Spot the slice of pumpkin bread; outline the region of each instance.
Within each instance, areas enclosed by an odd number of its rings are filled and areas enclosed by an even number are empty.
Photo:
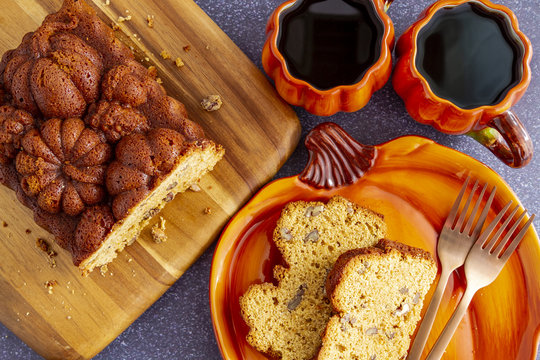
[[[372,247],[352,250],[340,256],[328,277],[326,287],[331,303],[337,314],[331,317],[326,327],[318,359],[397,360],[406,358],[410,343],[410,339],[420,318],[424,298],[437,274],[437,265],[427,251],[384,239]]]
[[[326,277],[339,255],[351,249],[373,245],[386,234],[386,226],[381,215],[360,207],[341,197],[335,196],[326,203],[301,201],[290,203],[284,208],[272,238],[288,266],[275,266],[273,275],[278,282],[277,287],[270,283],[252,285],[240,299],[242,316],[251,329],[246,339],[256,349],[275,358],[300,360],[315,358],[321,345],[321,336],[332,313],[330,302],[326,295],[325,287]]]

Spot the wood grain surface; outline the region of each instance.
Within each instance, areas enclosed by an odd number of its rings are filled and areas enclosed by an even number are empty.
[[[255,191],[272,177],[294,149],[299,139],[300,125],[292,109],[281,101],[265,77],[203,11],[190,0],[111,0],[108,6],[104,0],[94,0],[93,6],[108,24],[130,14],[131,20],[119,23],[118,35],[131,45],[143,63],[156,66],[168,93],[185,103],[191,118],[200,123],[209,137],[226,147],[226,156],[211,173],[200,181],[201,192],[188,191],[166,206],[160,215],[167,220],[168,241],[157,245],[150,238],[148,228],[143,232],[139,240],[122,252],[103,274],[98,269],[85,279],[71,262],[71,256],[54,244],[51,235],[33,223],[31,212],[18,203],[12,191],[0,186],[0,321],[37,352],[47,358],[75,359],[93,357],[128,326],[174,283],[216,238],[226,222]],[[62,0],[11,0],[2,3],[3,10],[0,14],[0,52],[16,47],[25,33],[37,28],[46,15],[59,9]],[[220,94],[224,103],[220,111],[206,112],[199,107],[200,100],[211,94]],[[55,268],[51,267],[48,256],[35,245],[37,238],[47,239],[58,253]],[[147,14],[155,17],[153,29],[147,26]],[[180,56],[186,65],[180,68],[172,61]],[[162,50],[170,52],[172,59],[165,60],[160,57]],[[45,284],[49,281],[57,281],[50,294]],[[205,215],[206,207],[212,211]],[[190,51],[183,50],[189,44]]]

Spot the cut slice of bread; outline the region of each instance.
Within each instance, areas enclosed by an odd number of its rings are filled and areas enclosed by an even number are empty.
[[[277,287],[270,283],[252,285],[240,299],[242,316],[251,329],[246,339],[254,348],[275,358],[300,360],[315,358],[321,344],[321,336],[331,315],[332,311],[325,289],[325,282],[329,272],[339,255],[351,249],[373,245],[386,234],[386,226],[381,215],[360,207],[341,197],[333,197],[328,203],[299,201],[288,204],[283,210],[273,235],[273,239],[288,267],[278,266],[274,267],[274,276],[278,282]]]
[[[328,277],[326,286],[332,306],[337,314],[329,320],[323,337],[318,359],[393,360],[405,359],[410,345],[410,339],[420,318],[423,301],[437,273],[437,266],[429,253],[423,250],[387,240],[381,240],[376,246],[348,251],[340,256]]]
[[[159,211],[178,194],[187,190],[191,185],[196,183],[203,175],[212,170],[215,165],[224,155],[224,149],[210,141],[206,141],[196,145],[191,145],[182,155],[178,157],[175,166],[168,176],[163,179],[142,201],[130,210],[127,216],[120,222],[115,223],[110,232],[105,238],[99,248],[80,263],[79,267],[85,276],[95,268],[102,266],[114,260],[123,249],[137,239],[142,230]]]

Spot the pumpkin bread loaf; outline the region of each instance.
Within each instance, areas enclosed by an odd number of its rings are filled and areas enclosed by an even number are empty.
[[[156,80],[156,73],[137,62],[129,48],[117,39],[112,31],[83,0],[66,0],[58,13],[48,15],[38,30],[25,35],[20,46],[5,53],[0,64],[0,181],[14,190],[22,203],[33,210],[35,221],[53,234],[60,245],[71,253],[75,264],[85,273],[109,262],[128,244],[136,239],[140,231],[159,210],[178,193],[185,190],[213,167],[223,156],[223,148],[206,138],[200,126],[189,119],[183,104],[167,95],[164,89]]]
[[[410,343],[410,339],[420,318],[424,298],[436,276],[437,266],[428,252],[402,244],[383,239],[374,246],[366,248],[350,250],[340,256],[329,275],[326,284],[327,293],[333,308],[337,314],[331,317],[324,332],[321,349],[317,359],[397,360],[406,358]]]
[[[360,207],[341,197],[334,197],[326,203],[301,201],[290,203],[284,208],[275,228],[273,239],[287,266],[275,266],[274,275],[278,285],[267,283],[252,285],[240,299],[240,304],[243,318],[250,328],[247,340],[256,349],[274,358],[289,359],[311,359],[315,357],[321,345],[321,336],[332,313],[332,309],[325,291],[325,283],[328,273],[337,259],[342,253],[355,248],[371,246],[386,235],[386,226],[381,215]]]

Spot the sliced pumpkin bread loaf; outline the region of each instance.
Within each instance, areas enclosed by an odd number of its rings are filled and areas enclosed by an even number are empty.
[[[339,256],[349,250],[373,245],[386,234],[386,226],[381,215],[361,207],[341,197],[333,197],[328,203],[299,201],[288,204],[283,210],[273,235],[273,240],[288,266],[275,266],[273,275],[278,282],[277,286],[270,283],[252,285],[240,299],[242,316],[251,329],[246,340],[258,350],[275,358],[300,360],[301,359],[314,359],[321,345],[321,336],[332,313],[330,302],[326,295],[325,284],[328,273]]]
[[[332,306],[337,314],[331,317],[324,333],[318,359],[393,360],[405,359],[410,345],[410,339],[420,318],[424,298],[436,276],[437,266],[429,253],[421,249],[383,239],[374,246],[367,248],[351,250],[340,256],[328,277],[326,287]]]

